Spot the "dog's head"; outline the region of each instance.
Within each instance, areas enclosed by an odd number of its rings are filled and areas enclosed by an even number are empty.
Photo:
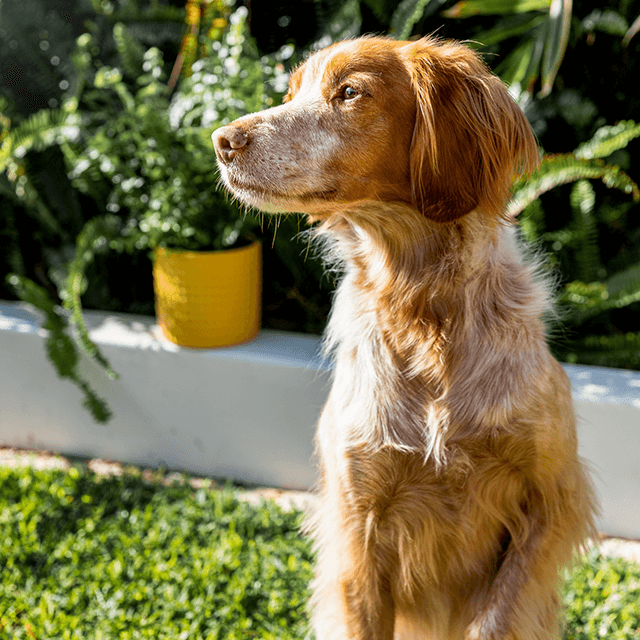
[[[428,217],[439,222],[452,221],[475,209],[500,214],[506,205],[513,178],[534,168],[540,158],[531,128],[505,88],[471,49],[455,42],[426,38],[413,42],[400,42],[376,36],[341,42],[316,53],[292,73],[283,105],[240,118],[212,134],[222,179],[231,192],[246,204],[270,212],[285,211],[307,213],[316,218],[348,208],[354,201],[410,202]]]

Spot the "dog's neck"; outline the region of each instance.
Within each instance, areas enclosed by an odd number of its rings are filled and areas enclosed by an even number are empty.
[[[370,202],[329,218],[318,229],[335,241],[336,258],[343,262],[345,274],[338,289],[326,337],[326,349],[336,357],[335,388],[343,416],[353,412],[350,437],[355,441],[371,441],[368,424],[378,424],[377,443],[410,450],[422,449],[432,456],[444,455],[446,440],[455,434],[464,438],[465,427],[484,425],[493,429],[508,421],[510,412],[531,376],[545,364],[540,362],[545,338],[541,317],[548,297],[545,287],[534,276],[534,268],[521,263],[512,231],[502,222],[487,220],[483,213],[473,212],[455,223],[441,224],[431,222],[412,207],[399,203],[376,206]],[[426,393],[431,398],[429,416],[419,411]],[[377,400],[365,407],[368,397]],[[478,407],[486,412],[478,416]]]

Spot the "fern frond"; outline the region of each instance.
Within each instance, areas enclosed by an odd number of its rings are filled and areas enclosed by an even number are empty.
[[[629,333],[610,335],[590,335],[572,342],[571,350],[558,350],[556,354],[562,360],[598,366],[625,368],[640,368],[640,332],[629,332]]]
[[[134,38],[128,31],[123,23],[119,22],[113,26],[113,37],[125,72],[131,77],[137,78],[142,74],[143,70],[144,50],[139,41]]]
[[[535,244],[539,239],[545,230],[545,219],[544,212],[540,200],[534,200],[526,209],[522,216],[519,219],[519,227],[526,241],[530,244]]]
[[[0,152],[0,171],[5,170],[8,163],[11,159],[20,159],[28,152],[32,150],[41,151],[56,144],[77,139],[80,133],[77,115],[61,110],[41,110],[28,118],[16,127],[11,129],[4,139]]]
[[[638,273],[629,271],[625,280],[622,274],[617,274],[605,283],[597,282],[588,283],[576,281],[567,284],[564,291],[559,299],[559,303],[564,305],[570,309],[570,318],[573,325],[578,326],[590,319],[606,311],[623,308],[640,301],[640,282],[637,283]]]
[[[47,332],[45,344],[46,353],[58,376],[63,379],[67,379],[77,386],[84,395],[83,404],[90,412],[95,420],[100,423],[106,423],[112,415],[105,401],[98,396],[87,382],[79,374],[79,355],[75,347],[74,342],[68,334],[68,325],[66,316],[61,312],[46,290],[28,278],[11,273],[7,280],[20,299],[34,306],[45,314],[43,327]]]
[[[607,157],[616,151],[624,148],[632,140],[640,136],[640,125],[630,120],[628,121],[622,121],[615,125],[611,126],[604,126],[598,129],[592,139],[582,144],[574,151],[574,155],[578,158],[582,159],[603,158]]]
[[[618,166],[608,165],[598,159],[581,159],[572,154],[559,154],[545,157],[540,166],[531,175],[528,179],[521,179],[514,186],[512,199],[507,209],[509,216],[516,216],[527,206],[544,193],[558,186],[585,179],[601,179],[608,188],[616,188],[633,197],[635,201],[640,200],[640,190],[635,182],[623,171]]]
[[[608,292],[612,296],[618,296],[640,290],[640,262],[614,274],[606,283]]]
[[[579,180],[573,186],[570,197],[570,202],[573,214],[572,225],[572,234],[575,245],[575,258],[579,272],[582,278],[589,281],[596,279],[598,270],[601,266],[600,253],[598,245],[598,236],[596,224],[593,214],[595,202],[595,192],[590,182],[586,180]]]
[[[102,217],[97,217],[88,221],[80,233],[77,240],[75,257],[70,266],[66,286],[61,292],[64,306],[70,313],[71,323],[76,327],[78,343],[86,354],[100,364],[110,378],[117,379],[118,375],[95,343],[90,339],[82,311],[81,297],[86,288],[85,273],[88,265],[92,263],[98,253],[108,249],[110,240],[119,236],[122,229],[122,220],[116,216],[110,215]]]

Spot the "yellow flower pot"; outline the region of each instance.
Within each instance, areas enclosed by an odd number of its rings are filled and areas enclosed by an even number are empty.
[[[157,319],[163,333],[170,341],[183,346],[198,348],[220,347],[245,342],[256,336],[260,327],[262,267],[261,260],[261,245],[256,242],[247,247],[220,251],[197,252],[156,248],[153,271]]]

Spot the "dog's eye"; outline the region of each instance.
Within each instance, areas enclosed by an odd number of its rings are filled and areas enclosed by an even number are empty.
[[[354,98],[358,95],[358,91],[352,87],[351,86],[347,86],[343,88],[342,93],[342,98],[345,100],[350,100]]]

